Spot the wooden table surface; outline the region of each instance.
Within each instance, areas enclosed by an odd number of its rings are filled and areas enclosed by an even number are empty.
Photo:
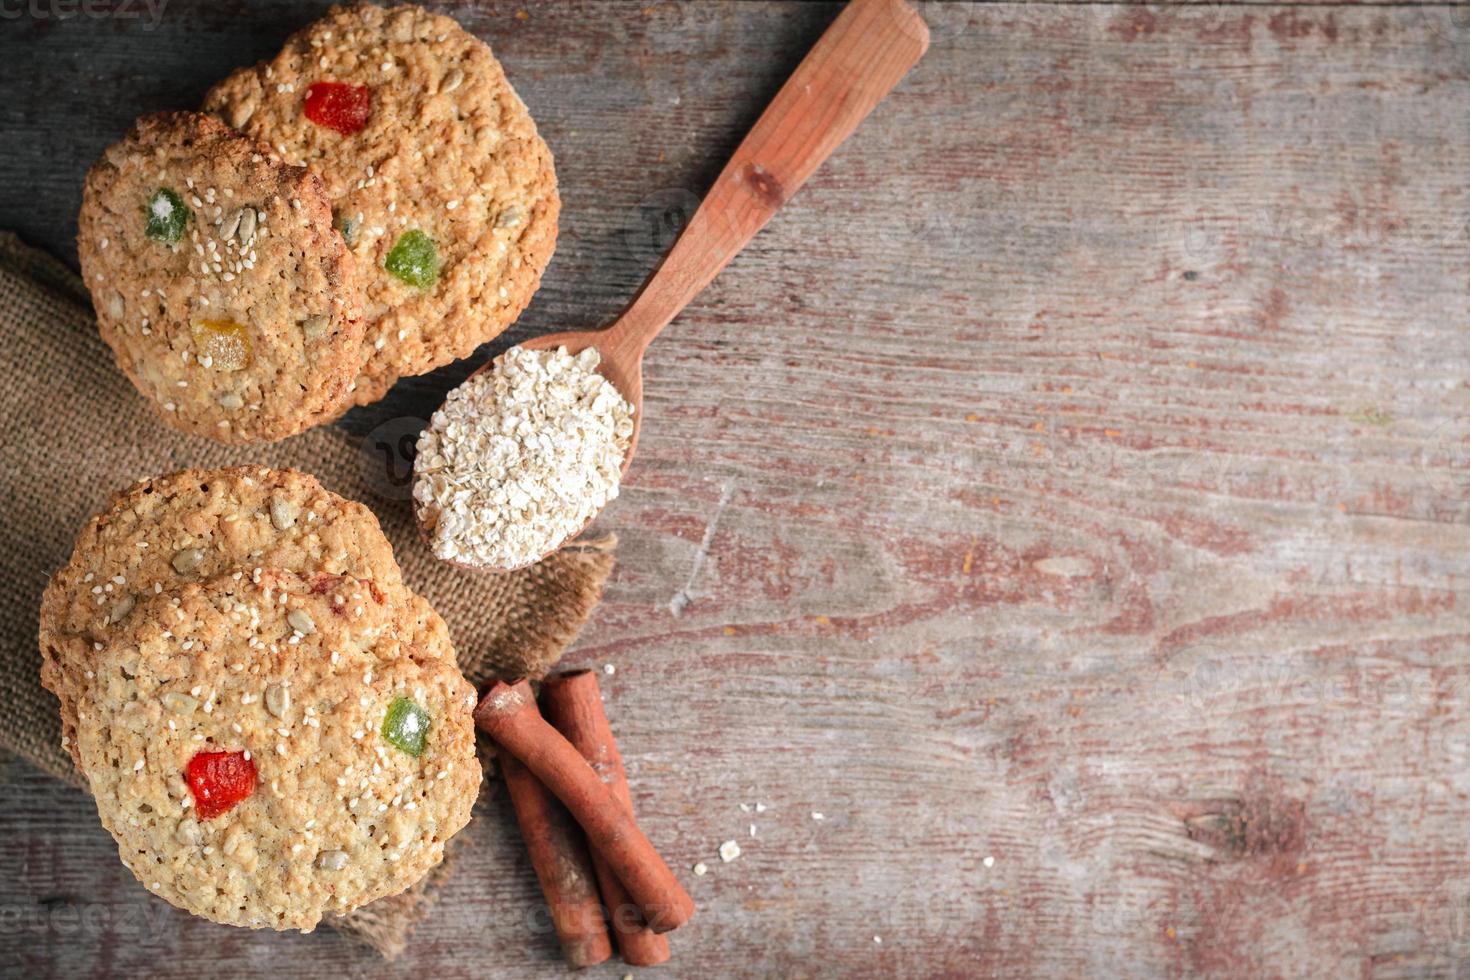
[[[566,663],[617,667],[604,686],[645,826],[702,906],[660,976],[1465,976],[1470,966],[1470,185],[1470,11],[1446,7],[929,5],[934,44],[914,73],[650,352],[642,449],[622,496],[598,525],[621,534],[620,564],[605,600]],[[838,9],[830,3],[647,2],[456,6],[461,22],[493,45],[555,150],[565,203],[560,245],[541,292],[505,344],[552,328],[593,327],[619,310],[763,105]],[[160,21],[21,15],[18,0],[0,10],[0,224],[70,260],[82,170],[142,110],[189,107],[228,69],[270,54],[321,5],[169,0]],[[305,937],[232,931],[171,910],[132,880],[85,797],[10,759],[0,784],[0,970],[14,976],[386,976],[380,960],[326,929]],[[494,795],[469,827],[473,850],[392,975],[552,977],[563,973],[505,800]],[[358,432],[428,412],[468,364],[411,382],[347,422]],[[743,853],[723,864],[715,850],[733,838]]]

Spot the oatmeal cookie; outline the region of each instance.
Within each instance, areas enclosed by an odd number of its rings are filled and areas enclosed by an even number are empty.
[[[278,441],[341,412],[363,354],[360,296],[352,258],[332,224],[331,207],[321,180],[305,168],[283,164],[268,148],[199,113],[177,112],[143,116],[123,140],[109,148],[86,175],[77,244],[83,277],[92,294],[100,331],[124,372],[173,427],[227,443]]]
[[[172,904],[218,922],[249,927],[311,931],[324,913],[342,913],[410,886],[441,860],[446,842],[468,822],[481,775],[474,748],[473,690],[450,662],[420,654],[395,631],[391,612],[366,581],[265,570],[254,575],[230,576],[147,598],[137,616],[96,654],[96,678],[80,702],[79,752],[102,822],[118,841],[120,857],[146,887]]]
[[[560,206],[551,154],[489,47],[448,18],[410,5],[387,9],[364,5],[332,8],[326,17],[292,36],[274,59],[234,73],[208,93],[204,108],[273,147],[288,162],[309,166],[324,177],[342,232],[357,259],[365,297],[367,358],[356,385],[355,401],[362,405],[380,398],[398,377],[423,373],[467,355],[508,327],[531,299],[554,248]]]
[[[389,598],[405,629],[413,631],[421,648],[454,659],[446,625],[426,602],[403,586],[400,569],[374,515],[366,507],[325,490],[315,478],[295,470],[241,467],[212,470],[186,470],[144,481],[121,493],[81,531],[69,563],[53,575],[43,596],[39,630],[43,684],[60,699],[64,742],[76,757],[75,702],[96,647],[134,617],[142,599],[229,572],[274,567],[300,572],[345,575],[369,581]]]

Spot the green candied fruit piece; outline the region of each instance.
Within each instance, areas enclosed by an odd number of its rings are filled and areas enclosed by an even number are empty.
[[[430,724],[430,716],[427,710],[408,697],[397,698],[390,706],[382,727],[381,733],[385,740],[412,756],[419,757],[424,749]]]
[[[191,217],[191,212],[182,199],[174,190],[159,187],[149,198],[146,211],[145,233],[148,238],[171,246],[177,244],[181,239],[186,225]]]
[[[439,274],[439,261],[435,244],[431,238],[419,229],[412,229],[401,236],[390,251],[383,266],[391,274],[405,283],[418,288],[427,288],[435,283]]]

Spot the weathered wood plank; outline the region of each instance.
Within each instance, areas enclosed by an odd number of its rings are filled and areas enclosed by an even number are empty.
[[[1470,189],[1470,22],[1455,8],[990,6],[939,9],[940,36],[916,72],[650,352],[644,437],[626,492],[599,524],[623,536],[617,581],[570,661],[618,668],[603,681],[646,830],[678,868],[706,860],[712,873],[688,880],[703,912],[674,942],[670,976],[1080,975],[1459,976],[1470,954],[1466,819],[1470,621],[1464,605],[1470,547]],[[610,318],[657,256],[649,218],[692,202],[836,8],[826,4],[586,4],[462,6],[457,15],[495,46],[556,150],[566,203],[562,241],[543,290],[511,338]],[[6,24],[0,38],[0,221],[68,255],[80,172],[139,110],[190,104],[223,69],[267,53],[318,6],[222,5],[174,0],[156,32],[114,23]],[[162,908],[130,880],[85,798],[12,763],[0,799],[0,960],[35,973],[192,975],[211,957],[282,977],[377,973],[379,965],[336,935],[274,936],[229,931]],[[469,830],[472,855],[417,938],[407,963],[425,974],[551,976],[561,969],[504,801],[492,799]],[[462,367],[411,383],[348,421],[357,431],[427,412]],[[713,856],[726,838],[745,848],[730,865]]]

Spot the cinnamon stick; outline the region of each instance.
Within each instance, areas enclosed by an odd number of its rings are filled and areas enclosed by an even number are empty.
[[[632,800],[622,760],[604,711],[595,673],[582,669],[546,678],[542,690],[546,719],[569,740],[632,816]],[[636,907],[599,850],[592,850],[591,855],[602,898],[610,917],[612,930],[621,958],[631,966],[653,966],[666,962],[671,956],[667,938],[649,929],[636,914]]]
[[[612,953],[588,848],[579,827],[552,794],[509,752],[499,752],[499,763],[523,838],[545,898],[565,959],[573,968],[583,968],[607,961]]]
[[[583,829],[590,846],[602,854],[651,929],[661,933],[684,925],[695,911],[692,900],[632,818],[631,814],[570,742],[547,723],[536,709],[529,685],[524,680],[512,685],[497,681],[473,712],[477,726],[510,754],[515,756],[564,804]]]

